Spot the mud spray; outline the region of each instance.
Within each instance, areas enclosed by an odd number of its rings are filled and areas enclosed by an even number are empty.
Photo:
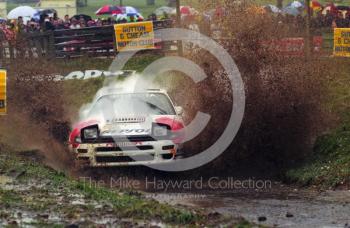
[[[66,141],[69,131],[69,127],[64,110],[64,101],[62,96],[63,92],[62,84],[53,81],[45,76],[58,71],[54,65],[46,61],[34,60],[27,61],[18,59],[5,67],[8,71],[8,115],[1,117],[0,132],[0,137],[1,143],[6,145],[7,148],[13,152],[18,151],[25,155],[25,152],[33,150],[38,151],[36,156],[44,158],[44,162],[54,168],[62,171],[69,170],[72,166],[71,156],[67,152]],[[38,75],[45,75],[39,78]]]
[[[327,129],[332,120],[324,109],[324,101],[327,94],[324,81],[334,69],[330,63],[316,57],[308,61],[302,57],[290,58],[270,50],[263,45],[260,40],[269,40],[288,35],[284,29],[276,30],[274,19],[268,15],[249,12],[249,4],[241,8],[229,5],[234,1],[223,1],[223,6],[230,16],[217,18],[212,22],[222,29],[222,36],[228,38],[221,43],[234,59],[243,77],[247,97],[245,117],[239,133],[232,144],[224,154],[208,165],[186,175],[248,175],[271,175],[278,174],[311,151],[315,138]],[[63,88],[62,84],[46,80],[39,81],[30,79],[34,75],[49,74],[56,70],[54,65],[48,62],[15,62],[8,66],[10,78],[9,85],[9,115],[1,120],[1,141],[14,146],[20,145],[25,148],[39,148],[49,164],[62,169],[69,169],[71,165],[71,157],[66,151],[67,126],[71,126],[87,117],[84,113],[91,108],[91,104],[84,105],[78,114],[72,116],[66,108]],[[195,50],[185,56],[203,68],[208,77],[197,85],[188,77],[178,72],[167,72],[167,77],[160,76],[158,82],[148,82],[146,76],[137,76],[117,82],[106,80],[103,86],[96,95],[95,99],[110,89],[117,89],[121,87],[125,90],[133,90],[135,82],[148,88],[165,88],[177,104],[185,108],[185,120],[188,124],[199,110],[212,116],[209,124],[199,136],[184,146],[189,156],[204,150],[214,143],[222,133],[228,122],[231,104],[234,99],[230,90],[229,82],[219,62],[208,53],[202,50]],[[200,26],[203,32],[209,26],[203,22]]]

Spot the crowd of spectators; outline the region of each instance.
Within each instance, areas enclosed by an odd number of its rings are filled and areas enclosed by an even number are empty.
[[[59,18],[56,13],[52,17],[45,15],[41,16],[39,21],[32,19],[25,23],[22,17],[20,17],[16,20],[4,21],[2,23],[2,28],[6,26],[12,29],[15,28],[16,31],[34,32],[37,31],[46,31],[60,29],[76,29],[81,28],[98,26],[111,25],[117,23],[137,22],[143,20],[143,18],[135,16],[131,16],[126,19],[126,18],[117,21],[114,17],[110,17],[107,19],[101,19],[101,18],[94,20],[83,15],[77,17],[77,16],[71,18],[67,14],[63,19]]]
[[[99,19],[93,19],[86,15],[77,15],[71,18],[69,15],[65,15],[63,19],[58,17],[56,13],[54,13],[53,16],[45,15],[41,15],[39,20],[32,19],[26,22],[21,16],[16,20],[2,20],[0,23],[0,29],[5,35],[8,40],[13,40],[18,34],[25,33],[35,33],[39,31],[43,32],[64,29],[76,29],[90,27],[96,27],[112,25],[118,23],[139,22],[145,19],[141,16],[133,15],[126,17],[116,18],[118,17],[109,17],[106,19],[97,18]],[[147,18],[147,20],[157,20],[157,17],[154,13]]]
[[[310,25],[312,29],[333,28],[350,28],[350,12],[338,11],[336,12],[326,11],[326,14],[322,14],[321,12],[317,12],[316,14],[311,17]],[[286,15],[278,14],[275,18],[274,20],[279,24],[285,24],[293,28],[301,29],[305,28],[306,22],[306,15],[302,16],[303,15],[292,16],[294,15]]]
[[[0,21],[0,30],[2,30],[8,40],[14,39],[18,34],[25,33],[34,33],[39,31],[43,32],[64,29],[76,29],[88,27],[97,27],[111,25],[118,23],[139,22],[145,19],[141,16],[117,17],[109,17],[106,19],[93,19],[89,16],[85,15],[78,15],[71,17],[65,14],[64,18],[59,18],[55,12],[50,16],[46,14],[41,15],[39,20],[32,19],[26,22],[21,16],[16,20],[4,20]],[[350,28],[350,11],[333,11],[327,10],[324,15],[320,11],[311,16],[311,29],[336,28]],[[273,22],[286,28],[291,31],[303,31],[306,23],[306,15],[299,15],[295,16],[286,14],[272,14]],[[158,15],[152,14],[145,20],[149,20],[153,21],[159,19]],[[161,19],[176,19],[164,14]],[[205,25],[210,27],[210,23]],[[186,24],[184,20],[183,24]]]

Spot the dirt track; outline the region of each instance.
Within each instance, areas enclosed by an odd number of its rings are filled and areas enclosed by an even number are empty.
[[[149,194],[148,197],[154,198],[160,201],[175,205],[183,205],[195,208],[202,208],[228,216],[239,217],[241,216],[252,222],[263,225],[282,227],[349,227],[350,221],[350,191],[329,191],[321,193],[310,191],[302,191],[294,189],[277,187],[280,189],[275,189],[270,192],[216,192],[191,194],[183,193],[165,193]]]
[[[119,173],[114,169],[102,170],[95,172],[92,179],[85,179],[93,184],[101,183],[113,188],[137,189],[143,191],[147,198],[151,198],[161,202],[173,205],[179,205],[200,210],[203,209],[215,216],[217,213],[235,218],[242,217],[251,222],[267,226],[288,227],[349,227],[350,221],[350,191],[329,191],[321,192],[314,190],[301,189],[297,187],[293,186],[284,185],[278,182],[265,180],[265,183],[271,183],[271,186],[268,185],[264,188],[253,187],[244,189],[234,188],[225,189],[226,185],[221,188],[212,188],[221,181],[227,181],[231,179],[219,177],[209,185],[209,178],[192,178],[188,177],[192,184],[186,184],[186,178],[177,176],[155,174],[144,169],[142,173],[150,172],[142,177],[135,178],[131,172]],[[247,181],[233,178],[233,181]],[[178,185],[173,185],[177,181]],[[256,179],[248,179],[252,181]]]

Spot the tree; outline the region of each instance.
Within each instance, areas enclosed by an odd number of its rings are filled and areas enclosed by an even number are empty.
[[[155,0],[146,0],[146,4],[150,6],[151,5],[155,5]]]
[[[283,0],[277,0],[277,4],[276,4],[279,9],[282,9],[283,7]]]

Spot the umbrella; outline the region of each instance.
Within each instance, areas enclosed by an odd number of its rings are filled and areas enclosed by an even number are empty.
[[[311,7],[313,11],[318,12],[322,10],[323,8],[322,4],[315,0],[312,0],[310,3],[310,7]]]
[[[281,9],[280,10],[277,6],[269,4],[269,5],[264,6],[265,10],[269,12],[276,13],[280,13],[282,12]]]
[[[78,20],[82,17],[83,17],[85,21],[89,21],[92,20],[92,17],[88,15],[82,14],[77,14],[79,15],[75,15],[71,18],[73,19],[74,18]]]
[[[49,15],[52,14],[52,15],[58,12],[54,9],[41,9],[37,11],[39,12],[37,13],[41,14],[45,14]]]
[[[328,12],[326,11],[330,11],[331,14],[335,15],[339,12],[338,11],[336,7],[333,3],[329,3],[331,4],[327,4],[325,8],[323,9],[322,14],[324,14],[324,15]]]
[[[34,17],[34,16],[37,12],[37,10],[31,7],[27,6],[20,6],[10,11],[7,16],[8,19],[18,19],[18,17],[23,17],[25,23],[30,20],[30,19]]]
[[[180,10],[181,15],[188,16],[196,15],[200,13],[199,12],[193,8],[189,6],[182,6],[181,5]],[[171,14],[176,14],[176,9],[174,9]]]
[[[139,19],[144,20],[144,17],[139,13],[136,15]]]
[[[163,15],[164,13],[169,14],[170,14],[175,10],[176,12],[176,9],[175,9],[171,7],[170,7],[165,6],[161,7],[155,10],[154,13],[157,15]]]
[[[181,6],[180,9],[181,14],[190,15],[191,13],[191,7],[187,6]]]
[[[292,2],[289,4],[288,4],[286,8],[288,7],[295,8],[304,8],[304,4],[298,1],[294,1]]]
[[[98,10],[97,10],[95,14],[97,15],[112,14],[110,15],[116,14],[114,15],[118,14],[122,14],[123,13],[123,9],[122,8],[117,6],[106,5],[102,7]]]
[[[285,14],[296,16],[301,14],[301,11],[297,8],[289,6],[286,7],[281,11]]]
[[[122,7],[123,13],[128,15],[129,16],[135,16],[140,13],[139,12],[136,8],[129,6],[124,6],[126,7]]]

